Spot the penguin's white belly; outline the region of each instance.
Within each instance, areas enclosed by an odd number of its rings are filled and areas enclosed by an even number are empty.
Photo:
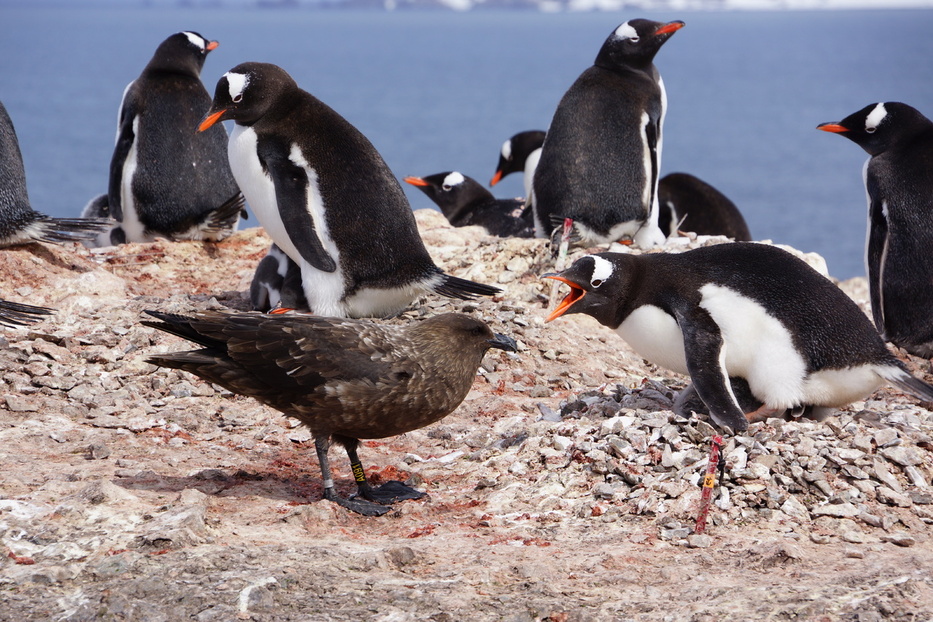
[[[617,329],[618,334],[640,355],[652,363],[681,374],[688,374],[686,362],[683,334],[675,319],[660,308],[652,305],[644,305],[633,311]]]
[[[702,295],[700,304],[710,315],[719,327],[724,344],[721,358],[712,353],[709,365],[722,365],[725,376],[745,377],[753,394],[768,407],[784,409],[802,405],[841,406],[863,398],[882,386],[884,382],[875,365],[868,364],[844,369],[827,369],[807,374],[805,360],[794,344],[789,330],[759,303],[728,288],[708,283],[699,290]],[[673,317],[656,306],[647,305],[636,309],[616,330],[636,352],[651,362],[678,373],[688,374],[682,331]]]
[[[348,314],[343,298],[345,287],[337,246],[329,236],[325,218],[323,201],[318,188],[316,171],[309,166],[296,146],[292,147],[289,157],[294,164],[303,168],[308,176],[306,215],[313,223],[316,233],[325,249],[337,265],[337,269],[331,273],[320,271],[307,262],[291,240],[281,216],[272,179],[262,168],[257,151],[257,135],[250,127],[236,125],[230,137],[228,151],[231,169],[240,188],[257,218],[277,246],[300,266],[302,278],[302,285],[311,310],[314,314],[342,317]]]
[[[123,165],[120,189],[121,196],[122,218],[121,225],[124,231],[127,242],[137,243],[152,242],[155,238],[147,234],[144,226],[140,220],[136,206],[133,190],[133,180],[138,167],[138,151],[137,146],[138,142],[139,116],[135,116],[132,123],[134,138]]]

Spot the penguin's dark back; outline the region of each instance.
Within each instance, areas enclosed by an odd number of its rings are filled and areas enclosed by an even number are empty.
[[[4,237],[4,230],[9,226],[16,231],[21,220],[27,222],[32,219],[32,210],[29,205],[25,176],[25,172],[20,149],[14,126],[2,102],[0,102],[0,238]]]
[[[238,191],[227,157],[227,134],[221,124],[202,133],[197,131],[198,123],[210,107],[211,99],[199,78],[176,73],[144,72],[125,95],[124,111],[133,111],[140,115],[136,138],[137,172],[133,181],[134,193],[145,207],[144,223],[154,231],[178,231],[193,225],[205,214],[233,197]]]
[[[580,209],[585,210],[587,225],[604,233],[618,223],[633,219],[626,206],[641,206],[644,202],[643,190],[645,182],[644,155],[630,153],[629,145],[642,143],[643,110],[653,110],[655,115],[660,115],[660,90],[647,74],[640,72],[628,72],[624,75],[595,66],[586,70],[564,95],[556,112],[544,144],[538,169],[549,174],[534,176],[536,202],[552,214],[575,217]],[[575,178],[573,173],[583,167],[601,172],[584,180]],[[636,182],[629,184],[619,184],[620,179]],[[594,140],[594,136],[604,136],[610,139]]]

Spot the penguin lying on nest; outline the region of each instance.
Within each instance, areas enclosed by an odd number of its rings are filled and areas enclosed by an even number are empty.
[[[532,210],[526,207],[524,199],[498,199],[474,179],[456,171],[448,171],[423,177],[405,176],[404,181],[418,188],[428,196],[440,209],[449,222],[455,227],[472,226],[481,226],[491,235],[502,237],[534,237],[534,227]]]
[[[584,313],[618,332],[637,353],[659,366],[690,376],[693,384],[677,402],[685,405],[693,392],[704,402],[714,423],[741,432],[752,422],[798,410],[821,416],[831,409],[862,399],[888,382],[926,402],[933,402],[933,387],[909,374],[904,364],[889,351],[867,317],[851,299],[834,284],[785,250],[760,244],[738,242],[695,249],[678,254],[633,255],[610,253],[583,256],[564,272],[542,275],[569,285],[572,290],[548,318],[548,322],[566,313]]]
[[[408,326],[381,325],[369,321],[296,315],[229,314],[207,311],[190,317],[146,311],[161,322],[145,321],[141,323],[200,344],[201,350],[151,356],[147,362],[164,367],[182,369],[239,394],[249,396],[303,422],[313,433],[323,479],[324,497],[352,511],[369,516],[382,515],[391,509],[383,504],[423,497],[422,493],[394,480],[376,489],[369,487],[357,451],[360,439],[385,438],[421,428],[448,416],[466,397],[487,349],[517,350],[513,339],[494,333],[480,320],[461,314],[442,314]],[[357,485],[359,498],[345,499],[336,494],[327,456],[332,439],[345,447]]]

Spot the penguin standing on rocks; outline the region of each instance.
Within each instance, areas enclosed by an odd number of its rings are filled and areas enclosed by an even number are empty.
[[[405,177],[404,181],[419,188],[437,205],[450,223],[456,227],[476,225],[484,227],[490,235],[502,237],[535,237],[531,209],[525,209],[525,201],[521,199],[497,199],[477,181],[456,171],[448,171],[424,177]]]
[[[630,238],[643,249],[663,244],[665,237],[657,225],[658,207],[657,189],[662,149],[662,128],[667,104],[663,81],[652,61],[659,49],[684,23],[680,21],[662,23],[635,18],[622,24],[605,41],[592,67],[583,72],[561,99],[547,133],[533,182],[536,229],[539,236],[549,236],[556,223],[568,217],[574,221],[576,236],[585,244],[609,243]]]
[[[799,411],[821,417],[826,411],[862,399],[888,382],[924,401],[933,401],[933,387],[911,375],[903,364],[887,348],[864,313],[839,287],[786,251],[762,244],[738,242],[705,247],[684,252],[636,255],[609,253],[584,256],[562,273],[542,275],[569,284],[571,291],[549,317],[548,321],[568,313],[584,313],[618,332],[637,353],[659,366],[690,376],[693,384],[685,393],[697,393],[717,425],[745,430],[750,422]],[[750,398],[758,408],[747,411]]]
[[[210,106],[211,99],[200,78],[200,73],[208,53],[219,45],[195,32],[175,33],[161,43],[140,76],[125,88],[120,108],[115,146],[111,162],[107,205],[97,204],[94,208],[118,221],[120,231],[112,241],[147,242],[159,237],[175,240],[221,240],[236,230],[245,203],[230,169],[226,154],[226,134],[222,127],[201,133],[196,132],[199,121]]]
[[[820,124],[817,129],[840,134],[853,141],[871,155],[862,172],[868,198],[868,222],[866,260],[872,312],[875,324],[883,338],[915,355],[927,358],[933,357],[933,221],[933,123],[913,107],[902,103],[887,102],[869,105],[838,122]]]
[[[228,149],[231,167],[256,216],[276,245],[300,267],[304,292],[313,314],[342,317],[387,316],[403,310],[419,295],[431,292],[462,299],[495,294],[499,289],[445,274],[434,264],[419,235],[414,216],[401,187],[378,152],[359,131],[327,105],[297,86],[293,78],[276,65],[249,62],[239,65],[220,77],[212,105],[200,128],[204,132],[223,119],[236,121]]]
[[[512,338],[493,333],[483,321],[460,313],[441,314],[404,326],[378,324],[371,321],[296,315],[277,316],[207,312],[188,317],[148,311],[160,322],[143,321],[147,325],[197,343],[200,350],[155,355],[147,360],[154,365],[184,370],[239,394],[249,396],[303,422],[313,433],[323,479],[324,497],[352,511],[369,516],[383,515],[392,509],[385,505],[399,500],[420,498],[425,495],[395,480],[374,489],[367,482],[364,469],[357,454],[360,439],[385,438],[418,429],[438,421],[456,409],[468,394],[486,352],[492,347],[514,352],[518,346]],[[329,465],[328,448],[333,440],[345,446],[361,499],[345,499],[337,494]]]
[[[531,200],[533,193],[532,189],[534,172],[540,159],[541,149],[545,140],[546,132],[539,130],[530,130],[517,133],[505,141],[500,150],[500,154],[496,170],[490,182],[490,186],[494,186],[511,173],[518,172],[523,172],[523,182],[526,200]]]
[[[94,238],[109,227],[107,221],[100,219],[66,218],[52,218],[32,209],[28,197],[24,165],[15,129],[4,105],[0,101],[0,247],[29,243],[38,240],[46,242],[80,242]]]
[[[752,241],[751,234],[742,214],[731,200],[711,185],[688,173],[677,172],[671,173],[660,179],[658,187],[659,209],[658,224],[663,233],[668,236],[676,234],[678,230],[687,231],[702,235],[722,235],[738,241]]]

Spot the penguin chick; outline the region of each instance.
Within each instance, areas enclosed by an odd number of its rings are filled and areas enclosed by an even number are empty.
[[[525,202],[520,199],[497,199],[477,181],[456,171],[449,171],[423,177],[405,177],[404,181],[419,188],[437,205],[450,223],[456,227],[476,225],[484,227],[489,234],[501,237],[535,237],[531,209],[525,209]]]
[[[263,312],[280,309],[295,310],[306,310],[308,305],[302,289],[300,267],[293,261],[273,243],[270,247],[267,254],[259,263],[250,286],[251,310]]]
[[[755,243],[739,242],[695,249],[686,252],[637,255],[604,253],[582,257],[563,273],[543,275],[570,285],[571,291],[548,318],[548,322],[567,313],[584,313],[618,332],[637,353],[653,363],[691,377],[693,387],[717,424],[740,432],[752,422],[793,409],[837,408],[865,397],[888,382],[922,400],[933,401],[933,387],[911,375],[886,346],[858,306],[835,285],[793,255],[775,247]],[[762,407],[751,414],[742,410],[728,378],[741,377]]]
[[[930,252],[933,247],[933,123],[913,107],[896,101],[869,105],[838,122],[820,124],[817,129],[842,135],[863,148],[870,156],[863,170],[863,177],[868,199],[868,226],[866,250],[866,263],[873,320],[883,338],[917,356],[933,358],[933,257]]]
[[[421,493],[393,480],[376,490],[369,486],[356,450],[360,439],[383,438],[418,429],[438,421],[456,409],[469,392],[484,356],[490,347],[513,351],[517,348],[513,339],[493,333],[483,321],[461,314],[443,314],[406,326],[382,325],[368,321],[293,315],[229,314],[206,312],[189,317],[146,311],[161,322],[142,321],[146,325],[177,335],[203,347],[196,351],[155,355],[147,361],[159,366],[185,370],[239,394],[252,397],[304,423],[313,433],[323,479],[324,497],[352,511],[369,516],[381,515],[392,509],[381,504],[423,497]],[[361,499],[344,499],[336,494],[327,455],[332,440],[345,446]]]

